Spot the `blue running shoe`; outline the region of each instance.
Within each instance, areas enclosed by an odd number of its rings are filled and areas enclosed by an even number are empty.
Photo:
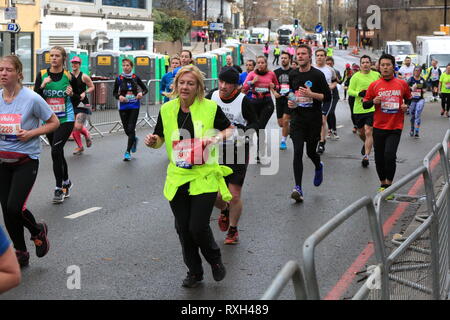
[[[286,150],[287,149],[287,145],[285,141],[281,141],[280,146],[280,150]]]
[[[317,170],[315,170],[314,185],[315,186],[317,187],[320,186],[323,180],[323,170],[324,166],[322,161],[321,163],[321,168]]]
[[[132,146],[131,151],[132,153],[136,153],[137,149],[138,141],[139,140],[137,136],[136,135],[135,140]]]
[[[125,152],[123,161],[130,161],[131,159],[131,155],[128,151],[126,152]]]
[[[304,201],[302,190],[300,186],[295,186],[291,195],[291,198],[295,200],[297,203],[302,202]]]

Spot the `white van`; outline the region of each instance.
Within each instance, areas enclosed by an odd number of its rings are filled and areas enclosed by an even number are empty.
[[[417,36],[416,41],[417,50],[418,54],[418,61],[420,65],[424,64],[428,67],[431,66],[431,61],[434,59],[438,61],[438,65],[443,72],[444,72],[447,65],[450,61],[450,36]]]
[[[402,41],[398,40],[396,41],[388,41],[386,42],[386,46],[384,52],[391,55],[395,57],[396,62],[400,67],[402,64],[406,57],[410,57],[412,61],[412,63],[417,64],[418,62],[417,56],[414,52],[413,44],[409,41]]]

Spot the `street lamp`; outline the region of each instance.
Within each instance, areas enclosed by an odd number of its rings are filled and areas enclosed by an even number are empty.
[[[318,22],[321,22],[321,7],[323,3],[322,0],[317,0],[317,4],[319,8],[319,13]]]

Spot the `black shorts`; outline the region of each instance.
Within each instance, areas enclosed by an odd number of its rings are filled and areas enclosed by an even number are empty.
[[[276,107],[277,119],[282,119],[284,114],[290,115],[292,108],[291,110],[288,106],[288,101],[286,97],[284,97],[276,99]]]
[[[439,86],[439,80],[435,81],[431,81],[431,87],[434,88],[438,88]]]
[[[327,116],[328,116],[329,113],[331,109],[332,105],[332,101],[331,100],[327,102],[323,102],[322,105],[322,115]]]
[[[364,128],[365,125],[367,125],[371,127],[373,127],[373,122],[374,112],[368,112],[370,113],[358,114],[354,114],[355,122],[358,129]]]
[[[232,169],[233,173],[228,176],[224,177],[227,184],[227,185],[231,184],[238,185],[242,187],[244,183],[245,178],[248,165],[249,164],[226,164],[226,166]]]

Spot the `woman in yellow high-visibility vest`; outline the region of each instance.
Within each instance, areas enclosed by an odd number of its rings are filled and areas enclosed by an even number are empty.
[[[210,226],[210,219],[218,191],[226,201],[231,200],[231,195],[226,185],[224,177],[232,173],[232,169],[218,164],[218,151],[216,147],[217,143],[232,134],[232,125],[221,109],[215,102],[204,98],[204,76],[196,66],[189,65],[181,68],[175,77],[172,95],[174,99],[164,104],[161,108],[153,134],[149,134],[145,139],[145,145],[154,148],[160,148],[165,141],[169,162],[164,190],[164,195],[168,199],[175,218],[175,225],[181,243],[184,261],[189,270],[181,285],[190,288],[196,287],[203,278],[202,260],[200,256],[200,250],[207,262],[211,265],[213,277],[216,281],[221,281],[225,276],[226,271],[221,258],[221,253],[213,236]]]

